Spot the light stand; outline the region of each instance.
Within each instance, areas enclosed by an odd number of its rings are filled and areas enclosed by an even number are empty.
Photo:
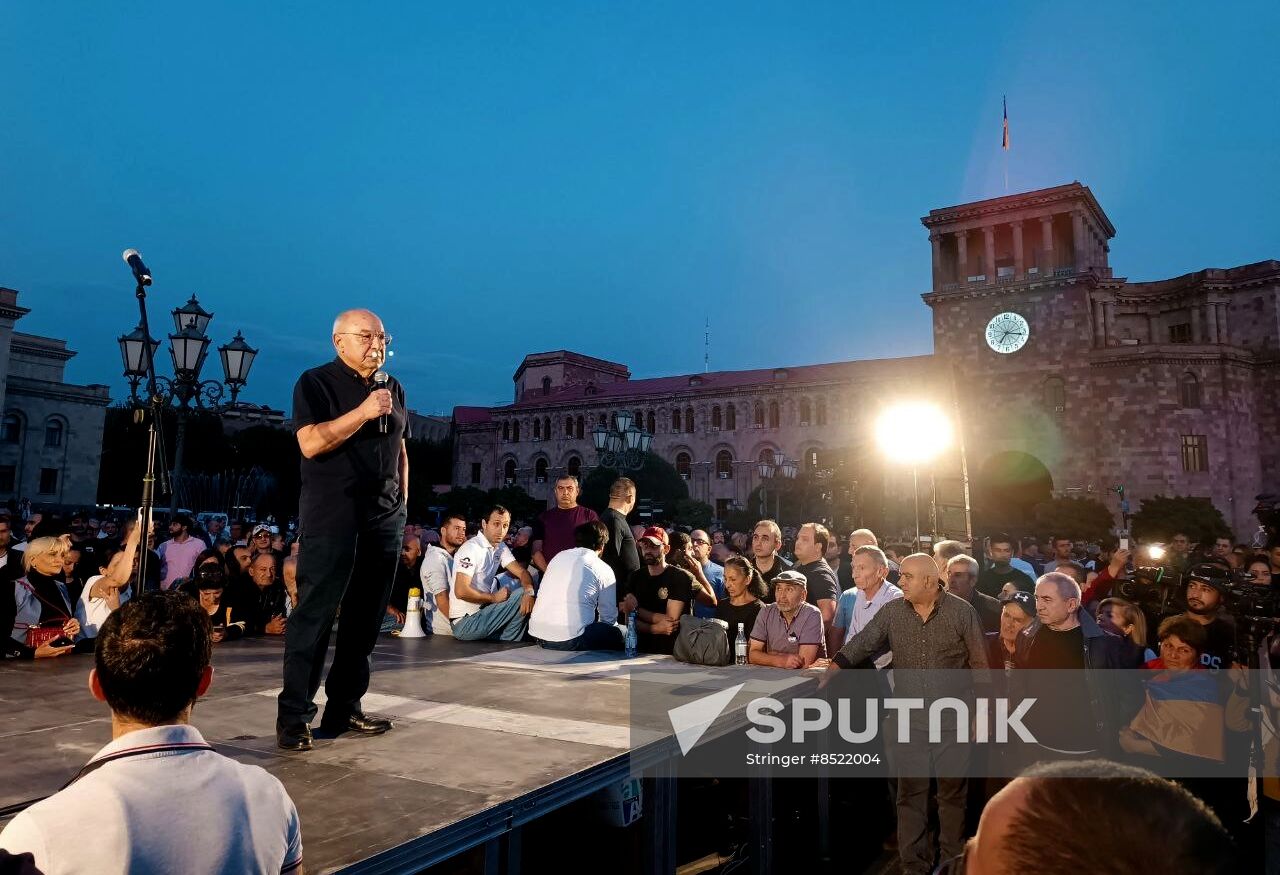
[[[148,423],[148,444],[146,469],[143,478],[139,520],[137,524],[141,529],[139,536],[138,568],[134,592],[139,593],[144,591],[150,554],[149,539],[152,523],[156,482],[158,478],[160,494],[171,493],[171,488],[164,453],[162,411],[165,405],[158,391],[155,366],[153,345],[150,341],[149,323],[146,306],[146,288],[150,279],[138,281],[136,296],[139,305],[148,396],[148,405],[134,410],[135,423],[146,417]]]

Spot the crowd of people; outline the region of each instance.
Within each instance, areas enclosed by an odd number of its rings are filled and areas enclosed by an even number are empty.
[[[617,479],[600,514],[579,504],[579,482],[566,476],[555,484],[556,505],[531,520],[515,520],[504,506],[487,507],[477,519],[446,512],[433,527],[407,523],[381,630],[392,633],[404,624],[413,590],[421,590],[425,630],[462,641],[530,641],[552,650],[625,650],[631,628],[638,651],[711,664],[728,664],[739,636],[748,641],[745,661],[754,666],[821,671],[824,686],[846,669],[898,672],[897,696],[911,695],[912,678],[937,669],[989,670],[990,684],[1012,694],[1056,703],[1032,728],[1043,751],[1166,766],[1179,758],[1225,760],[1229,734],[1249,728],[1237,637],[1222,604],[1234,572],[1248,572],[1259,588],[1280,580],[1280,541],[1260,551],[1223,539],[1201,546],[1179,533],[1160,561],[1180,580],[1179,612],[1152,617],[1150,607],[1120,597],[1118,584],[1131,572],[1133,552],[1117,543],[1092,545],[1067,537],[1022,540],[998,531],[975,543],[885,544],[867,528],[839,534],[817,521],[785,529],[767,518],[746,532],[627,522],[638,502],[635,482]],[[249,636],[282,636],[298,600],[298,544],[289,527],[215,520],[205,529],[181,513],[143,540],[139,521],[34,515],[28,519],[0,516],[0,579],[13,586],[14,600],[0,600],[7,658],[41,659],[97,650],[100,675],[104,637],[130,602],[159,611],[149,592],[182,594],[208,622],[209,647]],[[918,873],[966,852],[965,840],[987,796],[997,808],[1011,791],[998,781],[978,791],[965,778],[919,778],[959,753],[940,743],[895,784],[896,840],[904,871]],[[1238,823],[1245,784],[1187,783],[1202,801],[1193,805],[1203,834],[1226,837],[1219,822]],[[1219,707],[1204,712],[1195,726],[1169,729],[1160,692],[1190,683]],[[1131,707],[1098,680],[1109,670],[1145,668],[1150,676],[1148,695]],[[1280,841],[1280,787],[1267,786],[1268,841]],[[967,852],[980,853],[986,839],[980,827]],[[1023,669],[1078,669],[1057,673],[1051,686],[1043,674]],[[137,593],[138,569],[145,556],[146,580]]]

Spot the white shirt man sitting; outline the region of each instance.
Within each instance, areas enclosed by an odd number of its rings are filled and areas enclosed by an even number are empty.
[[[429,543],[424,553],[420,574],[423,590],[427,596],[424,600],[424,610],[429,612],[430,620],[429,624],[432,634],[449,636],[453,635],[450,617],[450,601],[449,594],[456,553],[467,540],[465,519],[461,513],[448,513],[441,522],[439,544]]]
[[[543,648],[568,651],[589,650],[621,650],[625,646],[622,631],[615,621],[619,610],[614,572],[601,557],[609,538],[607,527],[597,520],[579,525],[574,531],[575,547],[558,553],[549,563],[543,576],[529,624],[530,635],[541,640]]]
[[[241,764],[214,751],[189,721],[196,700],[206,692],[212,679],[210,621],[196,600],[182,593],[146,593],[113,611],[102,624],[89,681],[92,694],[111,708],[113,740],[91,759],[69,786],[18,814],[0,833],[0,847],[13,854],[32,853],[35,866],[46,875],[65,873],[188,872],[298,872],[303,862],[298,812],[281,783],[261,767]]]
[[[449,598],[449,612],[454,638],[467,641],[494,640],[517,642],[523,639],[534,602],[534,587],[528,573],[515,559],[504,541],[511,522],[510,512],[502,506],[493,505],[482,519],[479,533],[460,547],[455,555]],[[504,569],[521,582],[523,593],[518,600],[511,598],[513,591],[502,585],[499,575]]]

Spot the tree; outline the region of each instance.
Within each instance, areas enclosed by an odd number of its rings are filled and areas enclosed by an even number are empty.
[[[640,470],[621,473],[612,468],[598,467],[592,469],[583,482],[580,503],[599,512],[607,507],[609,487],[621,476],[626,476],[636,482],[638,500],[651,501],[661,505],[667,514],[672,513],[677,503],[689,497],[687,483],[670,463],[652,453],[647,453]]]
[[[693,529],[710,530],[714,516],[714,509],[707,503],[692,499],[681,499],[674,504],[671,514],[675,522],[682,526],[687,526]]]
[[[1096,499],[1064,497],[1042,502],[1035,506],[1033,512],[1033,534],[1040,538],[1055,537],[1068,537],[1074,540],[1097,542],[1105,540],[1110,536],[1115,522],[1111,512]]]
[[[1134,538],[1146,541],[1168,542],[1179,532],[1187,534],[1194,543],[1211,543],[1216,537],[1232,537],[1232,532],[1220,511],[1206,498],[1186,496],[1156,496],[1141,501],[1138,512],[1132,516],[1131,527]]]

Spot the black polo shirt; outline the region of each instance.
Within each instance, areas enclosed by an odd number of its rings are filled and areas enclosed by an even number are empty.
[[[401,442],[410,436],[402,385],[392,376],[386,385],[394,400],[385,435],[379,432],[378,419],[367,422],[335,450],[301,461],[301,493],[299,507],[301,530],[304,534],[350,534],[355,526],[385,517],[398,510],[403,502],[399,483]],[[306,426],[331,421],[354,409],[364,402],[375,386],[337,358],[330,362],[302,373],[293,391],[293,416],[295,433]]]

